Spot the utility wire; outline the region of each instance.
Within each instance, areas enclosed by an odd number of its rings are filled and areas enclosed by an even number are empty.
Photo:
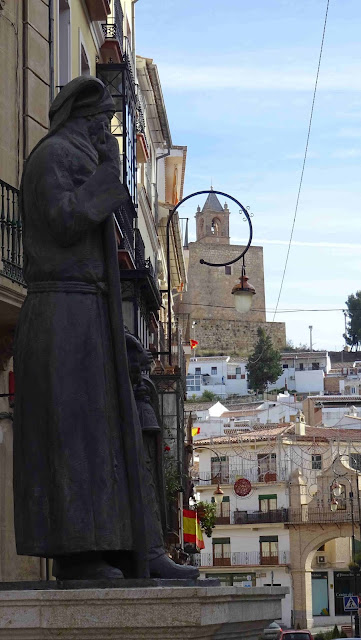
[[[305,168],[307,156],[310,137],[313,115],[316,95],[321,62],[323,50],[326,29],[328,14],[330,0],[327,0],[326,12],[324,22],[322,38],[318,63],[311,110],[308,130],[305,150],[299,185],[294,215],[285,263],[278,297],[273,319],[274,320],[278,307],[283,287],[292,241],[298,210],[300,195],[302,187]]]
[[[251,308],[247,313],[258,312],[265,312],[277,314],[289,313],[306,312],[327,312],[344,311],[344,308],[315,309],[282,309],[278,310],[268,309],[263,308],[255,309]],[[226,309],[230,309],[235,310],[234,306],[217,305],[213,304],[193,303],[185,301],[185,305],[190,306],[196,306],[205,307]],[[197,322],[197,317],[193,319]]]

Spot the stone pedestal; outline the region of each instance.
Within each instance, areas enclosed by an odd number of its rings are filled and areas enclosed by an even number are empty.
[[[258,640],[263,628],[273,619],[281,617],[281,600],[289,589],[282,587],[263,587],[246,589],[242,587],[197,587],[175,587],[88,589],[0,591],[0,639],[13,640],[40,640],[44,639],[83,640],[188,640],[192,639],[203,640]]]

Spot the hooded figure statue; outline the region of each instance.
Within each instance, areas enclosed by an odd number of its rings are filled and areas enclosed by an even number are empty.
[[[25,165],[20,193],[23,222],[24,272],[28,293],[20,314],[15,341],[14,362],[17,388],[14,415],[14,496],[16,545],[19,554],[54,558],[54,576],[63,579],[123,578],[121,556],[127,556],[128,576],[141,577],[151,575],[168,578],[196,577],[193,568],[174,565],[164,553],[160,514],[150,508],[148,496],[149,471],[145,463],[141,428],[128,371],[113,218],[112,213],[129,197],[119,178],[119,147],[116,139],[110,132],[110,122],[115,110],[112,98],[100,80],[88,76],[74,79],[59,92],[50,109],[50,131],[35,147]]]

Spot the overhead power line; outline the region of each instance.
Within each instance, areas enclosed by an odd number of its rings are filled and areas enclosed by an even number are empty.
[[[313,115],[318,83],[321,62],[323,50],[326,29],[328,14],[330,0],[327,0],[327,3],[325,16],[322,37],[320,51],[316,76],[309,122],[306,144],[298,190],[294,215],[285,263],[275,312],[274,313],[273,322],[276,314],[282,291],[291,247],[293,236],[297,215],[305,168],[307,156],[310,137]]]
[[[345,308],[338,308],[320,309],[322,308],[314,309],[305,308],[293,309],[276,309],[256,308],[252,308],[246,313],[259,312],[265,312],[277,314],[287,313],[308,312],[326,312],[345,311]],[[213,308],[230,309],[235,310],[235,306],[230,306],[210,304],[197,303],[185,302],[185,305],[190,306],[210,307]]]

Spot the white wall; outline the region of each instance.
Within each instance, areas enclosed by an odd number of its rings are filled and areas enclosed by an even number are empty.
[[[286,383],[289,390],[295,390],[300,393],[324,393],[324,372],[320,370],[299,371],[290,366],[288,369],[284,369],[282,374],[275,383],[269,385],[269,389],[274,389],[284,387]]]
[[[246,362],[229,363],[230,357],[228,356],[216,358],[212,357],[208,358],[195,358],[190,360],[188,371],[188,375],[201,375],[201,378],[197,378],[199,389],[189,389],[187,393],[190,398],[194,393],[197,397],[201,396],[204,390],[208,390],[223,398],[233,394],[242,395],[247,395],[248,389],[246,366]],[[229,379],[227,375],[237,375],[237,379]],[[236,374],[236,368],[241,368],[241,373]],[[217,372],[212,374],[212,369],[216,368]],[[200,368],[201,373],[195,371]],[[246,377],[241,378],[242,375]]]

